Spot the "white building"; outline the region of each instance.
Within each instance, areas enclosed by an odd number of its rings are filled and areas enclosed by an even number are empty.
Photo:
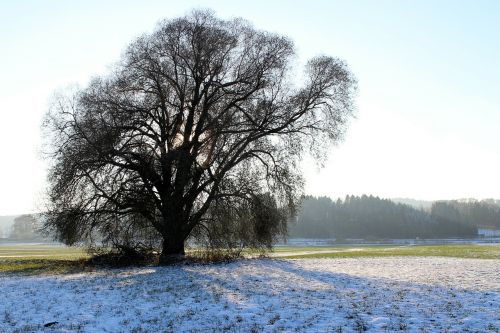
[[[487,237],[500,237],[500,229],[490,229],[478,228],[478,236]]]

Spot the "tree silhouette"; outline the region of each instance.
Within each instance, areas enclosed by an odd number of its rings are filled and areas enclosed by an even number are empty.
[[[50,204],[45,227],[56,232],[59,238],[69,244],[83,240],[116,238],[117,230],[126,234],[132,246],[162,243],[161,262],[169,262],[183,256],[186,238],[194,235],[213,244],[236,246],[270,246],[273,237],[284,232],[287,216],[294,211],[303,184],[296,164],[307,150],[318,159],[324,158],[326,146],[340,139],[352,109],[356,82],[343,61],[322,55],[308,61],[301,86],[295,86],[292,74],[294,46],[288,38],[256,29],[242,19],[220,20],[211,11],[194,11],[188,16],[161,22],[154,33],[140,37],[127,48],[121,60],[109,74],[94,78],[87,87],[57,98],[44,123],[51,149]]]

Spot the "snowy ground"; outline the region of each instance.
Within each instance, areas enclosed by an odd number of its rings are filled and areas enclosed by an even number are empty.
[[[420,332],[500,332],[500,260],[486,260],[425,257],[421,258],[385,258],[277,260],[278,259],[244,260],[228,264],[124,269],[86,274],[28,277],[0,276],[0,332],[188,332],[356,332],[360,331],[383,332],[403,331]],[[59,322],[49,327],[43,327],[48,322]]]

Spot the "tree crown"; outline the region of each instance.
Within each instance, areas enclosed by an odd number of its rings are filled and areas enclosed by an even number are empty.
[[[221,20],[209,11],[194,11],[188,16],[160,22],[155,32],[142,36],[129,45],[121,59],[108,74],[94,78],[88,86],[73,93],[59,96],[48,113],[44,125],[50,136],[52,166],[49,178],[51,205],[46,224],[68,243],[88,238],[97,231],[109,235],[110,230],[133,230],[143,235],[161,235],[164,241],[173,235],[184,239],[193,234],[249,234],[248,230],[269,243],[277,230],[283,230],[287,212],[292,212],[301,193],[302,181],[298,163],[307,151],[321,161],[326,155],[326,148],[341,139],[347,120],[352,113],[356,82],[343,60],[321,55],[307,62],[302,84],[296,85],[293,74],[294,45],[288,38],[256,29],[243,19]]]

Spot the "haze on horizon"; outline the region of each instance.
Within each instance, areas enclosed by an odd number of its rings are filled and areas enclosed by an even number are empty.
[[[298,62],[317,54],[328,54],[344,59],[359,80],[358,108],[356,119],[351,122],[344,141],[332,149],[325,167],[320,170],[308,160],[304,162],[307,194],[340,197],[350,194],[371,194],[389,198],[400,197],[432,200],[463,198],[500,198],[500,93],[500,46],[496,35],[500,28],[500,3],[490,1],[464,2],[324,1],[311,3],[304,1],[247,2],[215,1],[108,1],[104,3],[94,0],[78,3],[55,1],[42,2],[30,1],[0,3],[0,41],[2,48],[0,59],[0,153],[0,215],[37,211],[43,193],[46,165],[40,158],[41,139],[40,124],[53,93],[72,84],[85,85],[92,76],[104,73],[131,41],[142,33],[152,31],[159,19],[180,16],[194,8],[212,8],[221,18],[243,17],[260,29],[272,31],[288,36],[295,42],[299,56]]]

